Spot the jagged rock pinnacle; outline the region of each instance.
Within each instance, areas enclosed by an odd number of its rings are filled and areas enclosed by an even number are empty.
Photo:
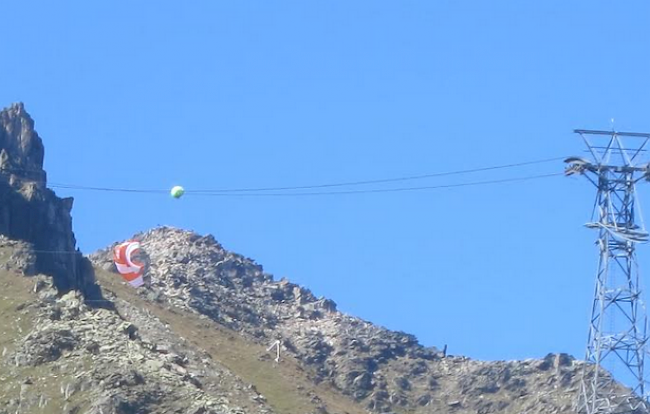
[[[44,144],[34,128],[34,122],[21,103],[16,103],[0,112],[0,201],[0,234],[13,239],[25,241],[33,245],[37,255],[36,268],[38,272],[53,276],[57,287],[64,292],[72,288],[79,288],[88,293],[94,284],[88,263],[76,249],[76,242],[72,227],[71,211],[73,203],[73,198],[60,198],[46,187],[46,175],[43,169],[44,153]]]
[[[43,142],[34,129],[34,121],[26,111],[22,103],[15,103],[8,108],[0,111],[0,169],[12,171],[17,176],[34,179],[44,183],[45,179],[45,174],[43,170],[44,152]]]

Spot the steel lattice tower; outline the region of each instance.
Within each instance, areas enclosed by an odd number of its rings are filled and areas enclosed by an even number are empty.
[[[648,413],[645,374],[645,354],[648,337],[646,332],[647,318],[641,296],[640,279],[635,251],[637,244],[647,242],[649,236],[645,229],[636,194],[636,183],[642,180],[650,180],[650,164],[641,162],[650,134],[583,130],[574,130],[584,141],[593,160],[573,156],[567,159],[566,175],[582,174],[598,189],[591,220],[586,226],[598,230],[599,261],[586,350],[586,362],[583,370],[575,408],[580,414]],[[629,140],[634,145],[624,146],[623,139]]]

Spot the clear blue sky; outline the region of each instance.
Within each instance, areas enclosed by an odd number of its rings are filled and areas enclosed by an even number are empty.
[[[46,168],[53,183],[166,189],[181,183],[186,189],[315,184],[439,172],[583,153],[583,147],[573,128],[609,129],[612,117],[618,130],[650,131],[650,32],[647,25],[650,7],[647,1],[273,1],[205,1],[181,3],[161,1],[16,1],[3,3],[0,30],[0,107],[23,101],[46,145]],[[74,229],[84,253],[164,223],[214,235],[225,247],[255,259],[278,278],[284,276],[334,300],[342,310],[390,328],[413,333],[426,345],[449,346],[449,353],[490,360],[540,357],[551,351],[583,355],[596,264],[595,233],[581,226],[588,220],[595,192],[585,180],[558,177],[527,182],[416,192],[317,197],[251,198],[187,197],[176,201],[166,195],[57,190],[59,196],[75,196]],[[565,168],[561,161],[518,169],[413,182],[407,185],[430,185],[557,172]],[[639,250],[643,268],[650,275],[650,246]]]

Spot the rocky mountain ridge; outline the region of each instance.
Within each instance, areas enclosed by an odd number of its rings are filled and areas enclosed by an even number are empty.
[[[202,236],[192,232],[162,226],[134,236],[148,256],[148,285],[139,293],[152,302],[163,303],[199,314],[239,332],[250,340],[266,345],[281,340],[283,352],[294,356],[310,371],[313,381],[330,383],[372,412],[406,411],[411,412],[465,412],[469,413],[516,412],[545,413],[570,412],[572,398],[577,389],[577,372],[582,364],[567,355],[551,355],[541,360],[498,362],[475,361],[462,357],[446,357],[438,349],[422,347],[412,335],[388,330],[337,311],[334,301],[316,297],[308,290],[284,279],[276,281],[252,260],[226,250],[211,236]],[[96,266],[112,272],[112,245],[89,256]]]

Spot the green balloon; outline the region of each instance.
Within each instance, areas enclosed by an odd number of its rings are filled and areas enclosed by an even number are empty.
[[[183,187],[181,186],[174,186],[171,190],[170,195],[175,198],[179,198],[183,195],[185,191]]]

